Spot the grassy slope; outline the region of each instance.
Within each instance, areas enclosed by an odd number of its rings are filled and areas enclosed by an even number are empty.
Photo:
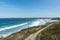
[[[31,34],[36,32],[42,28],[39,26],[36,27],[33,27],[22,30],[19,32],[15,33],[11,35],[4,39],[7,40],[23,40]],[[42,25],[42,27],[49,25],[47,23],[46,25]]]
[[[37,40],[60,40],[60,24],[56,24],[51,27],[45,30],[40,34],[42,35],[39,34],[37,38]]]

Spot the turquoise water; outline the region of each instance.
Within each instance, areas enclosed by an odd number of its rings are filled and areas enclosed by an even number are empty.
[[[25,28],[28,28],[28,25],[32,23],[34,21],[36,21],[36,19],[23,18],[19,19],[20,18],[0,18],[0,36],[3,35],[8,35],[12,33],[16,32]],[[24,24],[22,23],[27,23],[27,24],[13,28],[9,29],[1,30],[2,28],[6,28],[14,26],[20,24]]]
[[[0,18],[0,36],[7,36],[15,32],[17,32],[21,30],[29,27],[29,25],[34,25],[39,24],[40,20],[36,19],[26,18]],[[44,24],[46,22],[42,22],[42,19],[40,24]]]
[[[19,19],[7,18],[2,19],[4,18],[0,18],[0,28],[3,28],[7,26],[10,26],[23,23],[27,22],[31,22],[35,20],[36,19],[29,19],[25,18]]]

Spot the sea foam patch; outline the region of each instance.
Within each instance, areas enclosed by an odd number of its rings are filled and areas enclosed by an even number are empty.
[[[38,20],[37,20],[31,23],[31,25],[29,25],[30,27],[35,26],[42,25],[46,23],[44,20],[40,19]]]

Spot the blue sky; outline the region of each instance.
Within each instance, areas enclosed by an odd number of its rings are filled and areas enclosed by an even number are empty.
[[[12,18],[25,17],[60,17],[60,0],[0,0],[0,18]]]

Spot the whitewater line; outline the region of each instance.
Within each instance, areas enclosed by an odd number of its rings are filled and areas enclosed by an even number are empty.
[[[22,26],[27,24],[29,23],[24,23],[16,25],[3,28],[0,29],[0,31],[6,30],[9,29],[15,28],[19,26]]]

